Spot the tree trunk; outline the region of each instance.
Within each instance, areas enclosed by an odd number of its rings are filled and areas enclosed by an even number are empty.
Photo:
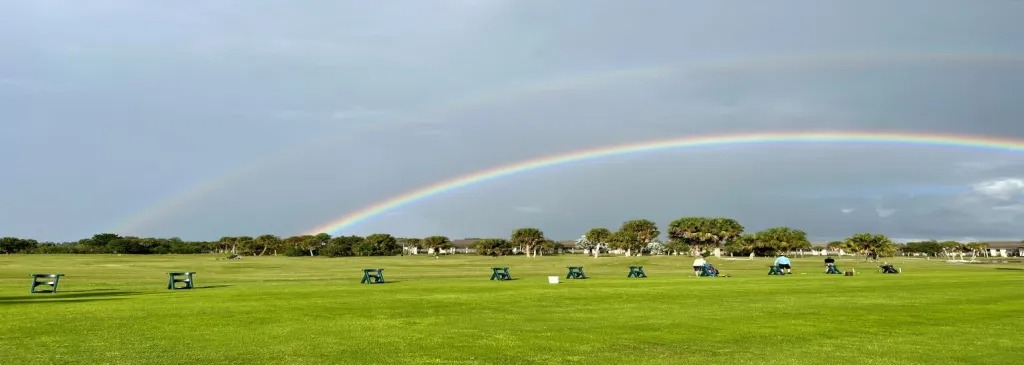
[[[312,258],[314,255],[314,251],[313,249],[309,249],[310,255]]]
[[[267,250],[268,248],[269,247],[265,245],[261,251],[258,256],[263,256]]]

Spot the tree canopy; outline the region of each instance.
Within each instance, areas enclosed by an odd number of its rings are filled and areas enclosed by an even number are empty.
[[[111,253],[122,254],[166,254],[227,253],[252,256],[269,255],[341,257],[346,256],[380,256],[399,255],[407,250],[414,255],[419,248],[429,248],[436,252],[456,247],[454,240],[442,235],[398,238],[386,233],[376,233],[365,237],[352,235],[333,237],[328,233],[309,234],[285,237],[269,234],[254,236],[225,236],[213,241],[185,241],[176,237],[166,238],[123,236],[113,233],[101,233],[73,242],[53,243],[15,237],[0,237],[0,254],[41,254],[56,253],[89,254]],[[634,219],[625,222],[615,231],[600,227],[590,229],[576,242],[575,249],[587,250],[596,256],[604,249],[618,250],[629,255],[652,254],[680,254],[688,251],[693,255],[704,254],[713,248],[718,254],[722,248],[734,255],[754,254],[764,256],[812,248],[804,230],[783,226],[771,227],[755,233],[744,233],[745,227],[732,218],[689,216],[670,221],[666,229],[667,240],[659,241],[662,232],[654,221],[647,219]],[[861,255],[891,256],[897,254],[938,256],[988,255],[987,243],[926,240],[897,244],[882,233],[858,233],[844,239],[828,242],[826,248]],[[510,255],[518,252],[530,256],[561,253],[566,248],[563,244],[548,238],[539,227],[522,227],[512,231],[508,239],[463,239],[459,242],[476,242],[469,246],[484,255]]]
[[[669,223],[668,234],[670,240],[677,241],[679,245],[684,245],[692,248],[696,254],[712,247],[717,248],[741,236],[745,228],[736,220],[729,218],[683,217]]]
[[[545,240],[544,233],[539,229],[531,227],[518,228],[512,233],[511,238],[512,243],[521,249],[528,258],[531,254],[536,255],[535,250],[539,248],[538,245]]]

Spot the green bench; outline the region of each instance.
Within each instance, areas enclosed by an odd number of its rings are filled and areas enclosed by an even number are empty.
[[[384,283],[383,268],[363,268],[363,277],[360,283],[371,284],[380,283]]]
[[[784,274],[781,269],[778,265],[771,265],[770,268],[768,275],[784,275]]]
[[[629,268],[629,272],[627,276],[628,277],[642,278],[646,278],[647,276],[643,269],[643,266],[630,266]]]
[[[497,280],[501,281],[506,280],[512,280],[509,271],[509,267],[492,267],[492,274],[489,280]]]
[[[169,277],[167,287],[168,290],[190,289],[194,289],[193,275],[197,272],[168,272]],[[178,286],[179,283],[184,285]]]
[[[30,293],[56,293],[60,277],[64,276],[64,274],[33,274],[30,275],[33,279],[30,291]],[[50,289],[36,289],[41,286],[48,286]]]
[[[566,279],[585,279],[587,278],[583,270],[583,266],[568,266],[568,271]]]

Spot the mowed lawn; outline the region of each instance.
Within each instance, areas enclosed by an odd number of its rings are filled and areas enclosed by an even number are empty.
[[[480,256],[355,258],[247,257],[241,260],[218,260],[225,255],[13,255],[0,257],[0,355],[4,364],[759,364],[1019,364],[1024,356],[1024,264],[952,265],[939,260],[889,259],[905,271],[900,275],[878,275],[875,264],[847,258],[837,262],[842,270],[857,268],[857,276],[824,275],[820,257],[793,260],[796,274],[783,277],[766,275],[770,259],[739,260],[711,259],[728,278],[690,278],[690,257],[585,257],[577,255],[493,258]],[[29,294],[30,273],[65,273],[57,294]],[[166,291],[167,271],[195,270],[197,290]],[[388,284],[368,285],[359,283],[362,267],[383,267]],[[510,266],[513,282],[488,281],[491,266]],[[566,265],[584,265],[590,280],[565,280]],[[628,265],[643,264],[650,278],[627,279]],[[561,276],[560,285],[547,284],[547,275]]]

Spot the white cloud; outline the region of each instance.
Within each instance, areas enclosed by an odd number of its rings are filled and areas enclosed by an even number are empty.
[[[879,208],[881,207],[875,209],[876,213],[879,217],[885,218],[890,216],[897,211],[894,209]]]
[[[348,121],[361,121],[388,116],[394,114],[394,112],[385,110],[375,110],[357,106],[349,109],[328,112],[290,109],[272,112],[272,116],[277,119],[293,121],[296,120],[325,120]]]
[[[450,134],[450,133],[440,129],[429,129],[427,130],[417,131],[416,134],[428,136],[440,136]]]
[[[519,206],[515,207],[516,210],[525,213],[539,213],[543,211],[544,210],[540,207],[534,206]]]
[[[45,83],[39,81],[22,78],[4,77],[0,77],[0,91],[4,90],[17,91],[23,93],[28,93],[32,94],[39,93],[66,91],[67,87],[63,85],[57,85]]]
[[[986,159],[988,160],[972,161],[961,161],[954,164],[954,172],[957,174],[967,176],[977,176],[977,174],[1003,168],[1014,166],[1020,162],[1016,160],[1012,160]]]
[[[1002,200],[1011,200],[1024,193],[1024,179],[1014,178],[1004,178],[1000,179],[990,180],[977,183],[971,187],[974,192],[985,196]]]
[[[391,112],[383,110],[377,110],[369,109],[358,106],[345,110],[335,111],[331,116],[332,119],[337,120],[352,120],[376,117],[392,114]]]
[[[276,112],[273,114],[275,118],[285,120],[294,120],[312,117],[314,115],[310,112],[299,110],[282,110]]]
[[[1019,204],[1014,204],[995,206],[991,209],[997,210],[1012,211],[1017,211],[1024,212],[1024,203],[1017,203]]]
[[[857,209],[851,208],[844,208],[840,210],[840,211],[845,214],[849,214],[855,211]]]

